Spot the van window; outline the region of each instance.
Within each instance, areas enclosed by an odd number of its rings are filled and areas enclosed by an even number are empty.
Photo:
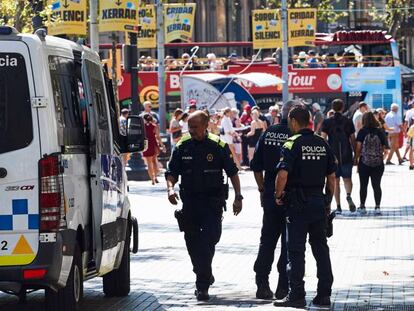
[[[33,127],[32,120],[30,96],[27,73],[24,57],[20,54],[16,53],[0,53],[0,59],[4,60],[3,65],[0,71],[0,154],[20,149],[29,145],[33,139]]]
[[[58,136],[59,144],[64,146],[83,145],[87,144],[87,136],[85,120],[86,112],[87,107],[82,100],[83,94],[80,94],[83,87],[80,70],[80,64],[71,59],[58,56],[49,56],[49,66],[51,77],[52,86],[55,108],[59,129]]]
[[[109,125],[107,105],[106,98],[105,85],[102,76],[102,67],[99,65],[88,60],[85,60],[86,67],[88,74],[89,85],[91,89],[90,93],[92,97],[92,105],[96,112],[97,123],[99,132],[97,136],[97,146],[98,152],[105,154],[111,154],[111,146],[109,138]]]

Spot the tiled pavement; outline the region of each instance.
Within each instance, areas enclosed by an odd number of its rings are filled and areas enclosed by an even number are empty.
[[[207,303],[197,303],[193,295],[193,285],[194,277],[186,250],[182,234],[178,232],[173,213],[174,208],[168,204],[165,194],[165,183],[153,187],[146,182],[131,182],[130,187],[133,210],[140,223],[140,252],[133,256],[131,266],[132,276],[131,293],[128,297],[120,299],[103,297],[101,280],[95,279],[85,283],[85,298],[81,310],[230,310],[242,308],[254,308],[260,310],[276,310],[269,301],[260,301],[255,299],[254,273],[252,269],[257,252],[262,215],[252,173],[244,171],[241,176],[245,199],[243,212],[237,218],[227,211],[223,223],[223,235],[218,245],[213,267],[216,281],[210,292],[213,298]],[[408,171],[408,166],[387,166],[383,182],[383,216],[374,216],[372,210],[373,203],[372,192],[369,192],[368,207],[369,213],[362,217],[345,212],[334,221],[334,235],[329,241],[335,279],[332,299],[334,303],[331,310],[347,310],[352,311],[373,310],[395,311],[414,310],[414,173]],[[16,298],[0,294],[0,308],[6,310],[43,310],[43,292],[28,294],[28,304],[18,306]],[[315,263],[308,246],[305,278],[309,305],[315,293],[317,279]],[[358,175],[354,175],[355,188],[353,196],[358,204]],[[276,287],[277,273],[271,273],[272,286]]]

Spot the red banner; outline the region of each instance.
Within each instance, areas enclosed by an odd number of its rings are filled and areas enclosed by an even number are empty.
[[[341,92],[342,88],[341,70],[338,68],[297,69],[290,68],[288,81],[289,85],[289,92],[294,93],[324,93]],[[154,102],[158,102],[158,80],[156,71],[146,72],[142,71],[138,73],[139,94],[141,102],[145,100],[149,100]],[[170,71],[166,73],[166,90],[167,96],[180,96],[180,84],[179,71]],[[273,95],[276,93],[281,93],[282,85],[276,86],[260,88],[248,83],[240,82],[252,95]],[[272,74],[281,77],[281,69],[279,65],[267,64],[257,64],[251,66],[243,73],[254,72],[260,72]],[[119,98],[121,101],[131,97],[130,84],[130,75],[124,73],[122,83],[119,87]],[[226,75],[238,73],[244,69],[245,65],[232,65],[226,70],[219,70],[213,72]],[[183,74],[200,74],[211,73],[211,71],[187,71]]]

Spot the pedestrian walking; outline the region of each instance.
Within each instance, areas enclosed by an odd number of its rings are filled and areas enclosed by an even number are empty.
[[[171,135],[171,146],[175,146],[176,143],[181,139],[182,135],[182,128],[179,122],[180,121],[183,114],[183,112],[181,109],[177,108],[174,112],[173,116],[175,116],[171,119],[170,124],[169,131]]]
[[[234,161],[235,161],[236,165],[239,169],[241,168],[238,159],[233,139],[237,135],[233,127],[232,118],[231,120],[232,113],[231,108],[227,107],[226,107],[223,112],[223,117],[221,121],[221,132],[220,139],[226,143],[228,145],[232,155]]]
[[[353,152],[355,149],[355,129],[352,121],[344,116],[343,117],[344,102],[340,99],[335,99],[332,103],[332,108],[335,112],[334,115],[325,120],[322,125],[321,132],[323,138],[328,139],[328,142],[337,159],[338,163],[336,174],[335,198],[337,205],[336,213],[341,214],[342,212],[340,197],[340,179],[342,176],[346,192],[346,198],[351,212],[356,212],[356,207],[351,196],[353,186],[352,182]]]
[[[324,117],[323,113],[321,112],[321,108],[319,104],[318,103],[314,103],[312,106],[313,114],[314,112],[313,121],[313,130],[316,134],[321,135],[321,130],[322,124],[325,118]]]
[[[359,131],[362,127],[362,118],[363,114],[367,112],[369,109],[368,105],[364,102],[362,101],[358,104],[358,108],[355,112],[353,116],[352,121],[354,125],[355,131],[355,135],[357,136]]]
[[[180,229],[184,233],[187,249],[193,265],[193,270],[196,275],[196,289],[195,294],[198,300],[202,301],[210,299],[208,291],[214,280],[211,267],[216,245],[220,239],[222,228],[222,217],[228,193],[228,184],[223,182],[223,170],[230,179],[235,192],[235,198],[233,204],[233,212],[235,216],[241,212],[243,198],[240,191],[240,184],[237,167],[232,159],[228,145],[217,136],[207,132],[209,118],[205,112],[198,111],[191,114],[188,121],[189,125],[189,134],[183,136],[174,149],[166,173],[166,177],[168,189],[168,198],[171,204],[177,205],[178,196],[173,188],[181,176],[180,191],[180,197],[183,203],[182,211],[176,211],[176,216]]]
[[[259,119],[259,113],[257,110],[253,110],[251,116],[252,114],[252,120],[250,130],[246,135],[248,138],[248,155],[249,163],[253,157],[253,152],[254,154],[255,147],[261,135],[265,129],[265,122]]]
[[[366,209],[365,205],[367,194],[368,183],[370,178],[374,193],[375,203],[375,215],[381,215],[380,206],[382,194],[381,185],[381,181],[384,171],[383,153],[386,147],[386,138],[384,134],[381,130],[380,125],[372,112],[366,112],[362,118],[362,127],[357,136],[355,163],[358,167],[358,170],[360,182],[360,206],[357,211],[362,214],[366,214]]]
[[[309,113],[306,108],[297,105],[289,113],[289,126],[293,134],[284,145],[281,152],[281,160],[277,167],[278,171],[275,188],[276,204],[281,207],[287,204],[287,238],[288,260],[289,294],[283,299],[276,301],[273,305],[284,307],[302,307],[306,306],[304,281],[305,263],[305,246],[308,233],[309,241],[317,266],[318,285],[316,295],[313,300],[313,304],[319,306],[330,306],[330,300],[333,277],[326,234],[327,224],[327,216],[330,212],[330,203],[335,186],[335,176],[336,166],[334,154],[326,141],[307,128],[309,121]],[[327,193],[322,193],[325,188]]]
[[[391,160],[394,153],[396,154],[400,165],[404,162],[400,154],[399,149],[400,148],[399,143],[399,136],[402,129],[402,122],[401,118],[398,114],[399,107],[395,102],[391,106],[391,110],[385,117],[385,122],[389,128],[391,128],[388,134],[389,141],[390,145],[390,151],[387,158],[386,165],[392,165],[394,164]]]
[[[157,178],[159,171],[157,158],[160,148],[163,149],[164,147],[160,136],[159,129],[155,119],[151,116],[153,115],[147,113],[143,116],[144,120],[145,132],[148,144],[146,149],[143,153],[144,160],[147,166],[148,174],[150,178],[153,186],[154,184],[159,182]]]
[[[281,123],[269,127],[260,138],[254,152],[250,167],[254,174],[260,196],[261,205],[263,208],[263,218],[259,249],[257,257],[254,266],[254,270],[256,274],[256,283],[257,287],[256,298],[261,299],[273,299],[273,293],[269,285],[269,277],[274,259],[275,251],[279,238],[281,242],[281,251],[277,265],[279,276],[275,295],[276,299],[281,299],[285,297],[288,291],[287,266],[287,261],[285,217],[285,212],[283,208],[277,208],[274,198],[275,186],[275,180],[277,172],[276,168],[280,160],[280,150],[290,135],[290,131],[288,127],[287,119],[289,111],[295,102],[289,101],[282,107],[282,118]]]

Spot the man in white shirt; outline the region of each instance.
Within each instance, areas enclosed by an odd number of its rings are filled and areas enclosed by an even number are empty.
[[[388,127],[393,130],[390,130],[388,135],[390,143],[390,151],[387,159],[386,164],[390,165],[394,164],[391,161],[394,152],[396,153],[400,164],[402,164],[403,160],[400,154],[399,149],[399,136],[402,129],[402,121],[400,116],[398,113],[399,106],[394,102],[391,106],[391,111],[387,114],[385,118],[385,122]]]
[[[359,131],[362,127],[362,117],[365,112],[367,112],[369,107],[368,106],[365,102],[361,101],[359,104],[359,106],[358,110],[356,110],[353,116],[353,121],[352,119],[355,129],[355,135],[356,137]]]

